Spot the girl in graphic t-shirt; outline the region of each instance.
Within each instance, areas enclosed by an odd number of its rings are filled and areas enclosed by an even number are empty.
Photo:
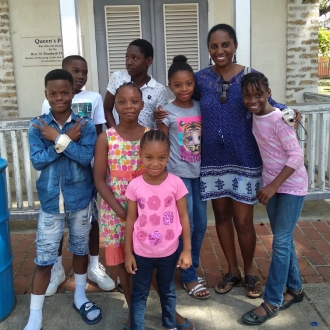
[[[130,330],[144,330],[144,322],[140,321],[144,315],[152,277],[153,267],[157,269],[157,283],[159,288],[162,311],[162,323],[166,330],[176,330],[175,316],[176,296],[174,282],[174,275],[177,266],[187,270],[191,264],[191,249],[189,223],[185,196],[188,192],[184,184],[180,178],[165,171],[169,157],[169,149],[170,145],[168,137],[165,133],[159,130],[151,130],[144,134],[140,143],[140,156],[145,169],[145,173],[131,181],[126,189],[127,205],[126,229],[125,238],[125,266],[128,273],[133,274],[132,285],[132,292],[130,302]],[[182,234],[183,249],[179,255],[179,238]]]
[[[197,299],[206,299],[210,297],[210,291],[206,288],[204,279],[197,276],[197,269],[199,266],[199,260],[201,247],[207,226],[206,201],[202,201],[200,195],[200,173],[201,151],[201,115],[199,102],[191,99],[195,85],[194,73],[185,56],[180,55],[173,58],[173,63],[169,69],[168,74],[169,87],[175,95],[175,100],[164,107],[167,112],[167,117],[158,123],[158,128],[168,134],[170,141],[170,159],[167,167],[167,171],[176,175],[182,179],[188,190],[187,201],[187,206],[190,224],[192,251],[192,266],[185,270],[181,268],[181,273],[184,286],[191,296]]]

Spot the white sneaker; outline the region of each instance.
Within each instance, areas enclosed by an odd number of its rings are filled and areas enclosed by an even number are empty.
[[[115,284],[113,280],[108,276],[104,267],[101,263],[97,263],[99,264],[96,266],[91,267],[91,265],[88,266],[87,274],[89,280],[94,282],[98,284],[99,288],[105,291],[109,291],[114,289],[115,288]]]
[[[50,296],[56,293],[59,285],[65,281],[65,273],[64,268],[61,264],[61,266],[56,268],[53,267],[51,271],[51,275],[50,282],[46,291],[45,296]]]

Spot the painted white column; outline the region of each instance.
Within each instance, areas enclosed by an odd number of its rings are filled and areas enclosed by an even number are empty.
[[[251,0],[234,0],[234,16],[235,28],[237,36],[238,42],[238,48],[236,54],[237,62],[242,65],[251,67]]]
[[[63,55],[65,57],[72,55],[82,55],[82,49],[81,32],[79,20],[78,9],[78,0],[59,0],[60,19],[62,39]]]

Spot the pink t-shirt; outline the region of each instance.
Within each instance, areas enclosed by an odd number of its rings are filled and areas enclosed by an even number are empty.
[[[165,257],[171,255],[177,250],[179,243],[178,239],[182,231],[179,215],[176,202],[188,193],[186,187],[180,178],[172,174],[168,173],[167,178],[159,185],[150,185],[140,176],[132,180],[129,184],[126,191],[126,197],[131,200],[137,202],[138,210],[138,217],[134,223],[133,238],[133,249],[136,254],[143,257],[154,258]]]
[[[257,142],[263,163],[263,170],[262,174],[263,182],[263,186],[270,184],[278,175],[282,170],[285,165],[295,169],[291,176],[280,186],[277,192],[300,196],[306,196],[308,184],[308,178],[304,163],[304,157],[303,152],[298,142],[294,128],[286,124],[282,119],[282,115],[280,110],[276,108],[275,111],[263,116],[259,116],[253,115],[253,133]]]

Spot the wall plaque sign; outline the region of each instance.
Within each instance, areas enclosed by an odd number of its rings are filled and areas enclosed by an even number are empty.
[[[21,37],[22,61],[22,66],[56,66],[61,67],[63,57],[62,48],[62,42],[61,37]]]

